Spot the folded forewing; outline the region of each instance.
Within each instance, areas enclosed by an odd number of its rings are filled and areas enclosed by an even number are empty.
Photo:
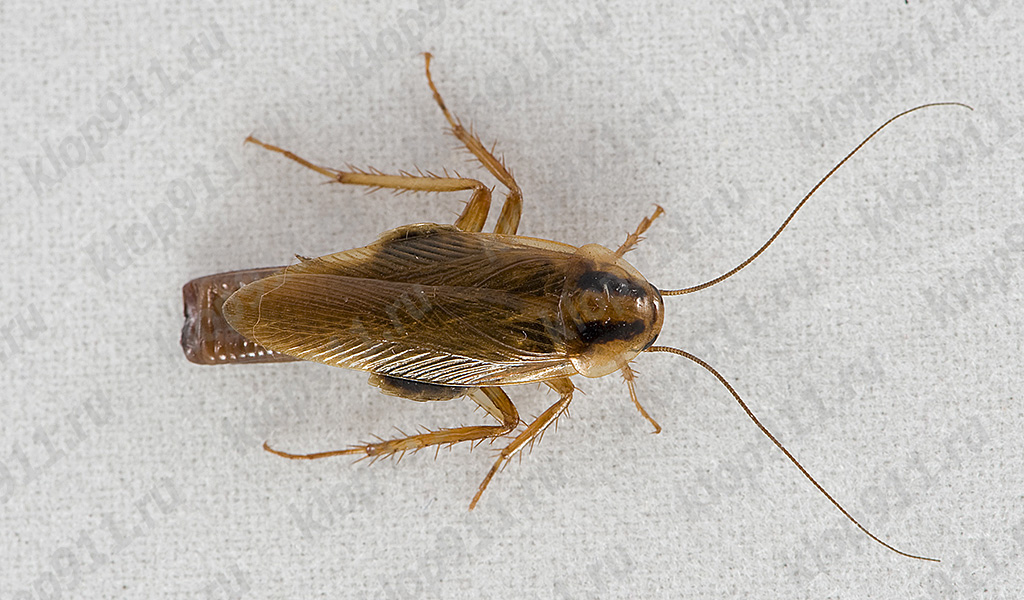
[[[455,386],[480,386],[538,381],[575,373],[568,359],[557,305],[571,256],[561,245],[546,247],[543,242],[520,238],[465,233],[443,226],[428,230],[414,228],[404,237],[399,229],[370,246],[306,261],[240,289],[224,306],[225,318],[241,333],[266,348],[299,358],[401,378]]]
[[[485,287],[520,294],[560,296],[564,283],[566,270],[573,258],[576,247],[551,241],[525,237],[461,231],[449,225],[417,224],[400,227],[387,232],[370,245],[303,261],[286,269],[290,273],[326,274],[430,285],[448,285],[460,287]]]
[[[283,273],[252,283],[235,294],[225,305],[224,314],[233,327],[263,347],[299,358],[401,378],[457,386],[473,386],[541,380],[571,372],[558,331],[557,302],[520,296],[489,289],[411,284],[330,275]]]

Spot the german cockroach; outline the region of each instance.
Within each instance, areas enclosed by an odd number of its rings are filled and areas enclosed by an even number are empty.
[[[468,396],[500,424],[455,427],[310,454],[291,454],[263,445],[271,453],[298,460],[344,455],[378,458],[426,448],[512,436],[483,480],[469,506],[472,510],[497,471],[567,410],[575,388],[570,376],[601,377],[618,371],[624,376],[632,402],[658,433],[661,428],[638,402],[630,362],[642,352],[670,352],[693,361],[718,378],[757,426],[837,509],[873,540],[904,556],[932,560],[899,551],[867,530],[824,489],[754,415],[728,381],[705,361],[680,349],[653,345],[663,326],[663,298],[702,290],[731,277],[764,253],[818,188],[868,141],[894,120],[924,107],[963,104],[949,102],[928,104],[898,114],[876,129],[811,189],[768,240],[744,262],[715,279],[687,288],[660,291],[623,259],[663,210],[659,207],[614,251],[594,243],[580,247],[517,235],[523,194],[508,168],[448,110],[430,75],[430,54],[425,54],[427,83],[454,135],[508,191],[493,234],[482,232],[491,202],[491,190],[478,180],[430,173],[388,175],[375,170],[339,170],[319,166],[282,149],[249,137],[247,141],[289,158],[335,182],[404,191],[435,192],[472,191],[468,203],[453,225],[415,223],[385,232],[371,245],[317,258],[299,257],[300,263],[287,267],[237,271],[195,279],[184,286],[185,316],[182,344],[188,359],[201,364],[243,363],[306,360],[370,372],[370,382],[384,393],[420,401],[445,400]],[[557,392],[560,398],[531,422],[525,423],[502,386],[542,382]]]

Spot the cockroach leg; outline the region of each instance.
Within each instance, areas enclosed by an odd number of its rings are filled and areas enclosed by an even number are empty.
[[[347,449],[305,454],[292,454],[273,449],[265,442],[264,449],[279,456],[292,459],[317,459],[343,455],[360,455],[374,459],[383,458],[436,445],[453,445],[461,442],[481,440],[499,437],[511,433],[519,424],[518,411],[505,392],[499,387],[479,388],[487,400],[486,404],[477,399],[471,394],[491,415],[495,413],[501,424],[494,426],[468,426],[443,429],[372,443],[363,443]]]
[[[509,397],[501,388],[493,387],[495,388],[474,388],[467,396],[475,402],[489,414],[500,422],[505,423],[510,413],[517,415],[517,412]],[[495,401],[497,397],[499,401]]]
[[[500,451],[498,458],[481,483],[469,506],[470,510],[474,509],[477,503],[493,477],[509,460],[527,444],[538,438],[550,424],[554,422],[568,407],[572,399],[575,387],[570,379],[566,377],[543,382],[560,394],[560,398],[532,422],[510,444]]]
[[[250,136],[245,140],[282,155],[339,183],[406,191],[437,192],[450,192],[473,190],[473,194],[459,218],[455,221],[455,226],[464,231],[478,232],[482,230],[490,208],[491,190],[478,180],[466,178],[443,177],[429,173],[417,176],[404,173],[397,175],[390,175],[374,171],[342,171],[320,166],[298,156],[291,152],[270,144],[265,143]]]
[[[635,388],[635,373],[627,363],[620,370],[623,378],[627,385],[630,396],[636,407],[643,417],[649,421],[654,428],[653,434],[657,434],[661,432],[661,427],[647,412],[639,402]]]
[[[509,190],[494,231],[501,234],[516,234],[522,210],[522,191],[503,161],[495,157],[491,150],[488,150],[474,133],[463,126],[458,118],[451,114],[432,80],[430,69],[431,53],[425,53],[425,68],[427,80],[434,98],[450,125],[453,134],[484,167]]]
[[[621,258],[628,252],[635,248],[638,243],[644,239],[642,236],[650,227],[655,219],[664,214],[664,210],[660,205],[655,205],[656,209],[650,217],[645,217],[635,231],[627,236],[626,240],[618,249],[615,253],[616,256]]]

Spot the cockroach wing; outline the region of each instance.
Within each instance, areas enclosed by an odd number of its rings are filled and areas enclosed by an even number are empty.
[[[463,232],[449,225],[410,225],[390,231],[369,246],[301,262],[276,274],[244,286],[224,304],[224,316],[238,332],[268,349],[302,359],[399,378],[441,385],[474,387],[538,381],[574,374],[558,306],[568,273],[576,260],[574,246],[516,236]]]

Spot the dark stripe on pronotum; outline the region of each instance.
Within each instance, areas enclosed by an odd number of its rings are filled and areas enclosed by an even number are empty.
[[[647,294],[641,287],[622,278],[604,271],[589,271],[582,274],[577,281],[577,286],[581,289],[602,292],[617,296],[630,296],[640,299],[645,298]]]
[[[580,340],[588,344],[633,339],[644,331],[645,325],[643,320],[636,320],[632,321],[588,321],[578,325],[578,331]]]

